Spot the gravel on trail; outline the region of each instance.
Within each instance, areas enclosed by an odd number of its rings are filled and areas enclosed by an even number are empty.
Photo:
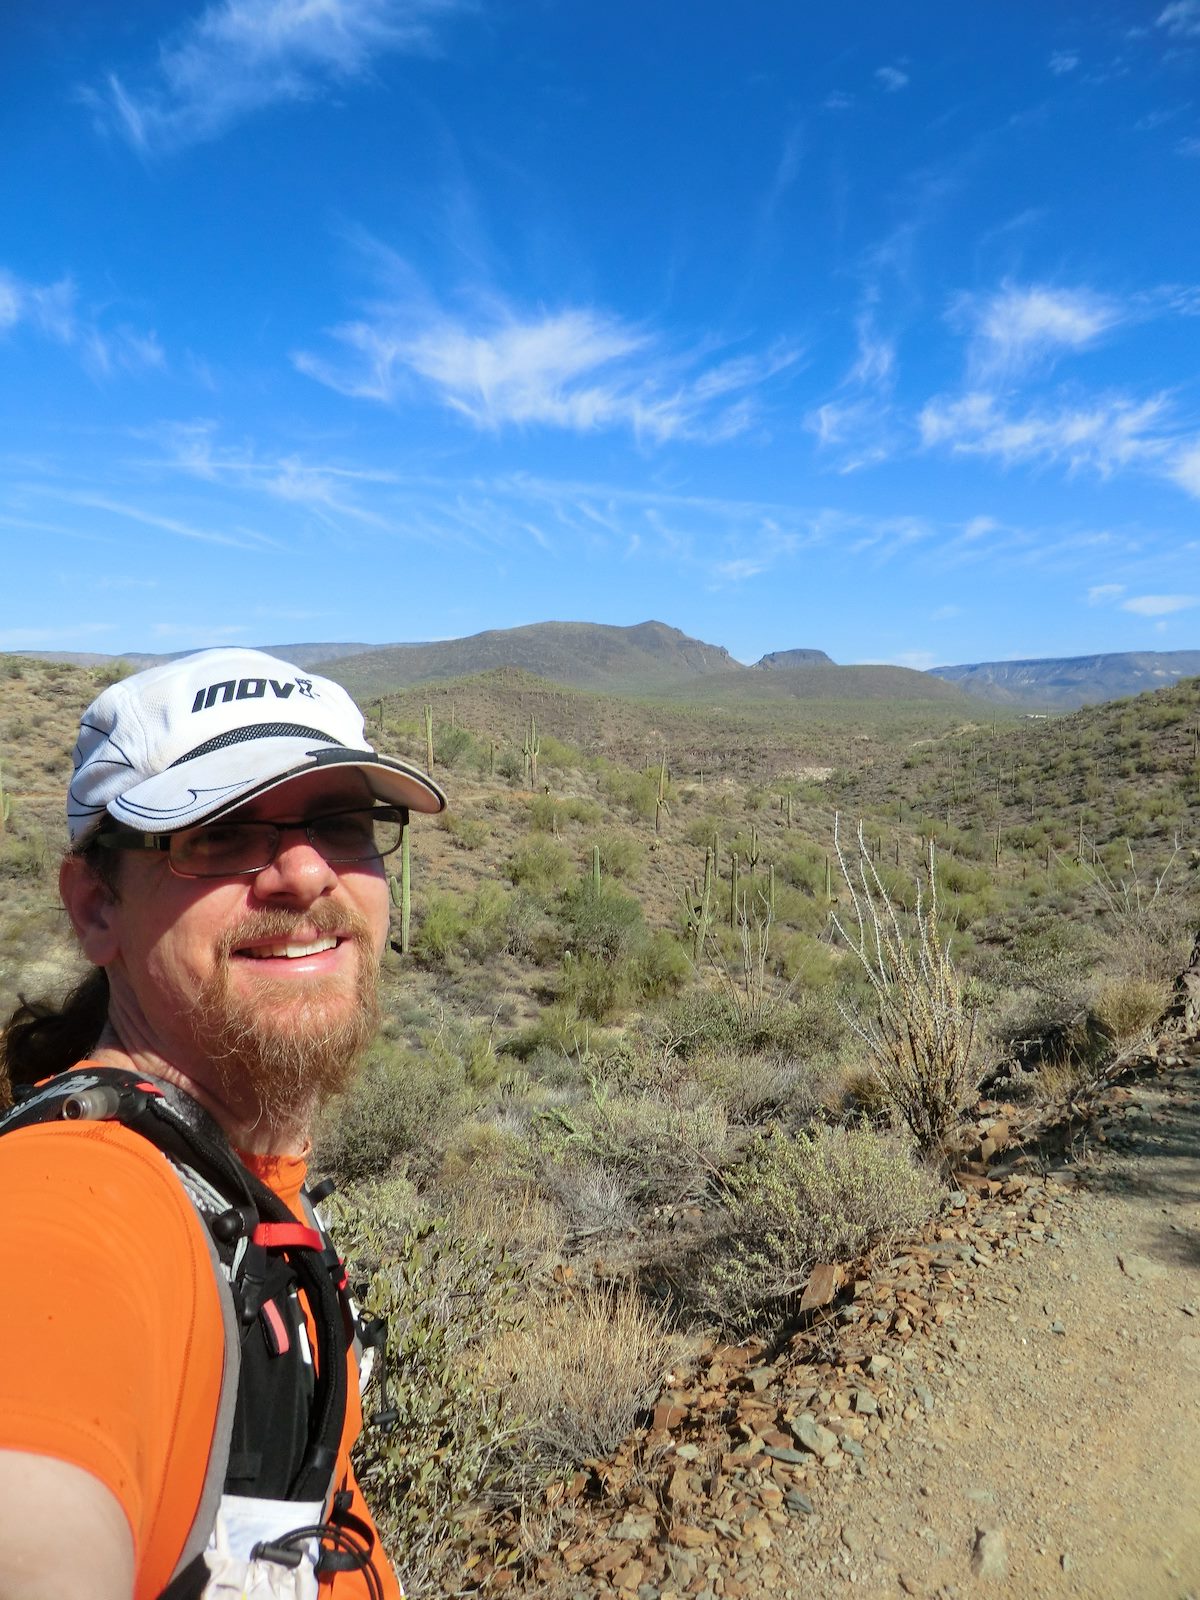
[[[484,1593],[538,1594],[558,1600],[737,1600],[848,1595],[963,1600],[1200,1600],[1200,1042],[1168,1038],[1090,1106],[1087,1120],[1061,1155],[1013,1160],[1005,1130],[930,1226],[844,1283],[831,1274],[823,1309],[781,1352],[755,1342],[719,1348],[662,1394],[651,1422],[612,1459],[576,1476],[556,1511],[549,1553],[472,1574]]]

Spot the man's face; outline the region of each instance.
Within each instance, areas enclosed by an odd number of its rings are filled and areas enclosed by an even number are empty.
[[[217,879],[184,879],[174,876],[164,855],[131,853],[122,857],[119,900],[114,909],[117,956],[108,966],[113,1002],[112,1018],[127,1049],[142,1032],[149,1048],[215,1095],[239,1124],[277,1128],[308,1119],[315,1105],[344,1085],[354,1058],[371,1038],[377,1025],[376,979],[390,914],[385,865],[379,861],[336,866],[325,862],[300,829],[285,832],[275,861],[255,875]],[[288,822],[373,803],[362,774],[353,770],[300,776],[239,810],[236,819]]]

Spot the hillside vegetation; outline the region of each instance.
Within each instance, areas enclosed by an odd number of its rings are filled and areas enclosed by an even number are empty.
[[[508,669],[367,701],[368,725],[378,746],[424,763],[431,734],[437,774],[453,798],[446,816],[414,826],[412,947],[405,953],[398,913],[384,976],[384,1024],[355,1091],[329,1113],[318,1154],[342,1182],[341,1223],[373,1312],[390,1312],[399,1343],[401,1426],[363,1459],[414,1591],[462,1588],[462,1557],[490,1508],[531,1497],[619,1443],[671,1364],[686,1363],[712,1333],[784,1328],[815,1263],[850,1258],[927,1217],[959,1149],[959,1118],[981,1089],[1016,1100],[1072,1095],[1097,1079],[1161,1014],[1196,920],[1200,825],[1200,682],[1048,722],[966,722],[957,703],[772,699],[698,706],[574,692]],[[0,1002],[55,986],[73,964],[53,883],[76,718],[104,674],[45,662],[10,662],[0,682],[0,770],[10,807],[0,844]],[[428,1439],[450,1441],[430,1463]]]

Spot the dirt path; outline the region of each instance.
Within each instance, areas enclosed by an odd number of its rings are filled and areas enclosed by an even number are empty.
[[[755,1600],[820,1600],[840,1593],[935,1600],[1200,1600],[1200,1042],[1172,1046],[1108,1095],[1092,1125],[1061,1158],[1000,1168],[967,1190],[916,1240],[876,1263],[786,1349],[725,1346],[663,1393],[653,1421],[559,1507],[550,1554],[484,1582],[484,1588],[581,1600]]]
[[[1183,1600],[1200,1592],[1200,1054],[1127,1085],[1102,1120],[1103,1143],[1090,1142],[1074,1171],[1078,1180],[1053,1201],[1045,1236],[1020,1245],[950,1320],[949,1352],[925,1383],[920,1413],[876,1454],[864,1473],[818,1497],[819,1523],[780,1541],[781,1593],[805,1577],[823,1580],[822,1594],[852,1585],[866,1595],[1076,1597],[1082,1600]]]

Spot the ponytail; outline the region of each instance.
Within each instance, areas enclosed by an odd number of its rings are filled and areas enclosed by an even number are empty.
[[[94,968],[66,997],[60,1006],[21,998],[0,1041],[0,1067],[8,1079],[9,1094],[16,1087],[32,1084],[74,1066],[94,1048],[104,1027],[109,1007],[109,986],[107,974],[102,968]],[[4,1096],[5,1085],[0,1081],[0,1097]]]

